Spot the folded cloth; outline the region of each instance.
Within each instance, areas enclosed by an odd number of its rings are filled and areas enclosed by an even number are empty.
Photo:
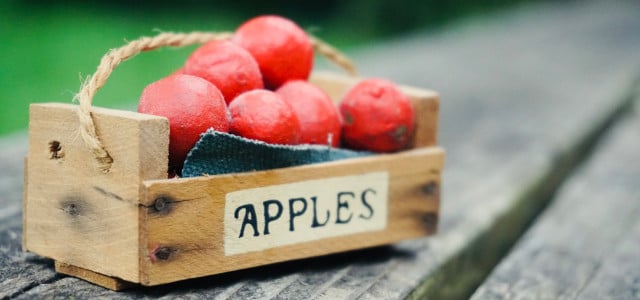
[[[209,129],[201,135],[200,139],[189,153],[186,158],[182,172],[182,177],[189,177],[264,170],[331,161],[373,155],[371,152],[334,148],[327,145],[281,145],[271,144]]]

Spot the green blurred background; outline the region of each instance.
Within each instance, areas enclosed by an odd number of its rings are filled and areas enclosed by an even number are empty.
[[[279,14],[294,20],[308,31],[341,49],[350,52],[388,38],[418,30],[440,27],[459,20],[516,4],[519,0],[487,0],[483,1],[463,0],[448,1],[420,0],[287,1],[283,0],[259,1],[255,0],[211,1],[188,0],[176,1],[163,0],[155,1],[85,1],[3,0],[0,5],[0,97],[2,105],[0,117],[0,135],[24,131],[28,123],[28,104],[36,102],[70,102],[83,80],[94,71],[101,57],[108,49],[121,46],[125,41],[155,34],[159,31],[231,31],[248,18],[262,14]],[[135,109],[137,99],[144,86],[178,69],[194,47],[182,49],[163,49],[135,57],[120,66],[93,100],[96,105],[116,108]]]

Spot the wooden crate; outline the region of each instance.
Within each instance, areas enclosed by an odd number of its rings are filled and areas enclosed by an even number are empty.
[[[93,107],[92,114],[96,129],[114,161],[109,173],[100,172],[95,166],[95,161],[78,133],[77,105],[49,103],[30,105],[29,150],[25,165],[23,248],[55,260],[56,270],[116,290],[133,283],[149,286],[280,262],[393,243],[401,240],[421,237],[435,233],[438,220],[440,180],[444,161],[444,150],[437,146],[438,96],[436,92],[403,86],[415,105],[417,125],[412,149],[395,153],[273,170],[191,178],[167,179],[168,122],[165,118],[132,112]],[[315,73],[312,79],[336,100],[358,79],[327,73]]]

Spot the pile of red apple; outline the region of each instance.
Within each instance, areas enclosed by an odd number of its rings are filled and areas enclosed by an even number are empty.
[[[208,128],[274,144],[322,144],[353,149],[380,152],[393,152],[407,147],[414,130],[414,111],[410,101],[393,82],[381,79],[364,79],[349,90],[337,106],[324,91],[307,81],[312,69],[314,52],[310,37],[300,27],[290,20],[279,16],[268,15],[253,18],[241,25],[230,40],[219,40],[208,42],[194,51],[180,70],[147,86],[142,93],[139,104],[138,112],[168,117],[170,129],[170,145],[169,154],[170,168],[178,173],[188,152]]]

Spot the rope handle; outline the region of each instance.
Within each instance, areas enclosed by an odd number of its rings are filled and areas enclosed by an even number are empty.
[[[91,113],[92,101],[97,91],[104,85],[111,74],[120,63],[144,51],[150,51],[164,46],[181,47],[196,44],[202,44],[214,40],[222,40],[231,38],[234,33],[224,32],[219,33],[203,32],[177,33],[165,32],[152,37],[142,37],[132,41],[119,48],[112,49],[103,56],[94,74],[89,77],[82,85],[80,91],[74,96],[74,101],[79,101],[78,115],[80,123],[80,135],[98,163],[98,167],[103,173],[108,173],[114,160],[103,145],[97,133]],[[310,37],[315,52],[324,56],[331,62],[339,66],[349,74],[355,76],[356,72],[355,66],[348,58],[333,47],[315,37]]]

